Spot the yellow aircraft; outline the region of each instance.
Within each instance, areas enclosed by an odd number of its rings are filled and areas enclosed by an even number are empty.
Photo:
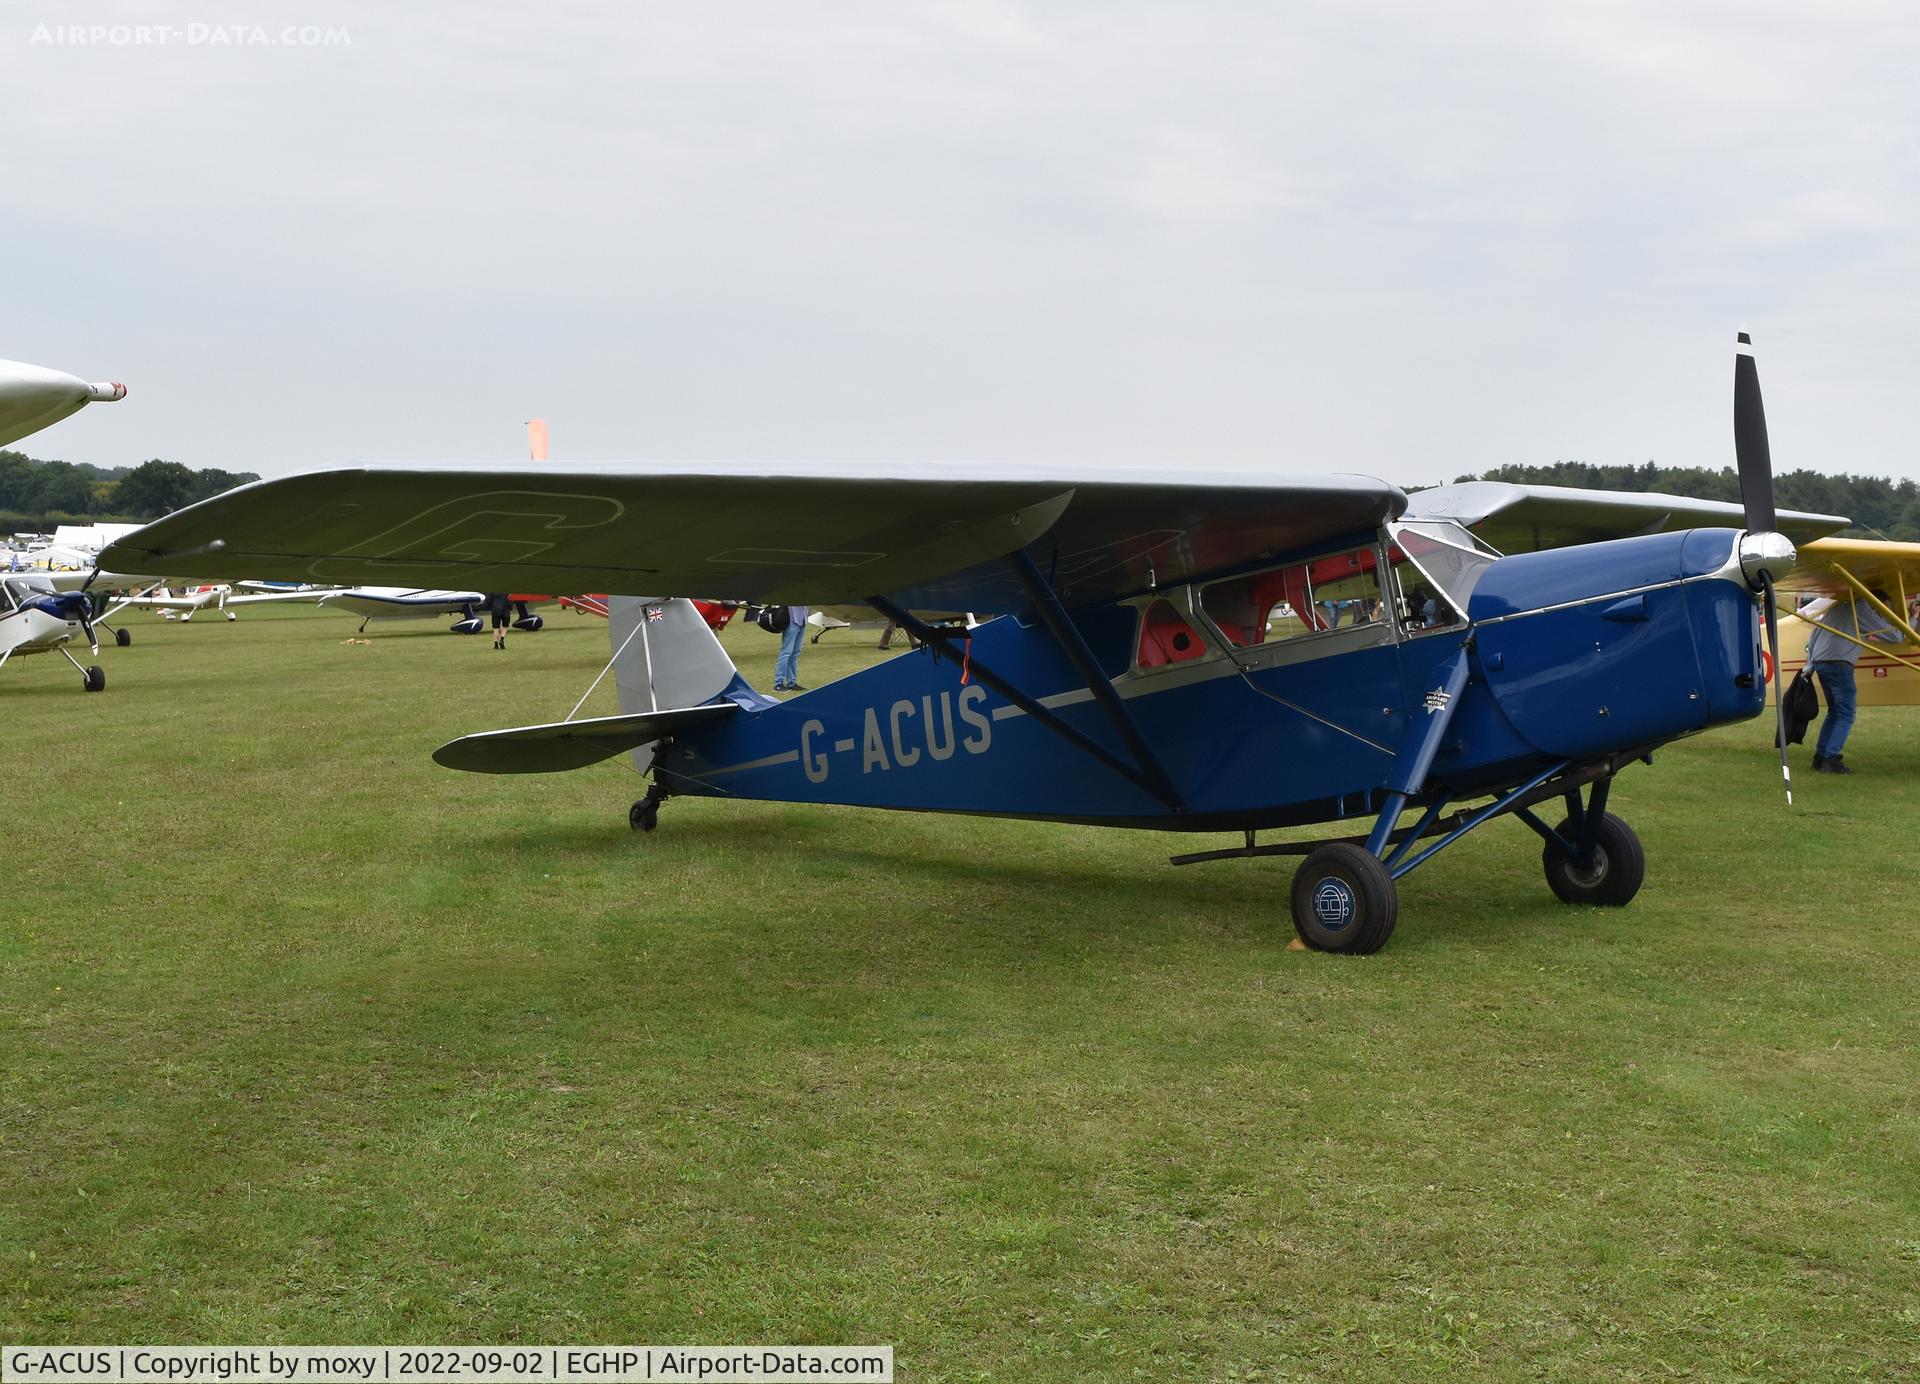
[[[1920,705],[1920,597],[1920,543],[1838,538],[1824,538],[1801,544],[1795,567],[1778,581],[1780,654],[1787,681],[1804,666],[1807,644],[1815,627],[1824,628],[1863,649],[1855,671],[1860,705]],[[1800,613],[1795,607],[1804,596],[1824,596],[1853,605],[1857,617],[1860,607],[1872,610],[1906,637],[1905,645],[1865,641],[1825,623],[1816,612]],[[1782,680],[1769,678],[1770,699]],[[1888,593],[1884,602],[1872,594],[1875,589]]]

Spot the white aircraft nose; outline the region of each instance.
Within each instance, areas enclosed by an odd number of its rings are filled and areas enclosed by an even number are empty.
[[[125,388],[117,383],[92,384],[66,373],[21,362],[0,360],[0,447],[64,419],[91,401],[113,401],[125,396]]]

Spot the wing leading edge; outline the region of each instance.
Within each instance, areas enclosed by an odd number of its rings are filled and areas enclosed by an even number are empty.
[[[1516,553],[1695,527],[1746,527],[1740,505],[1648,492],[1628,492],[1476,481],[1442,485],[1410,496],[1409,517],[1453,519],[1504,553]],[[1783,510],[1777,515],[1778,528],[1797,544],[1833,534],[1848,525],[1847,517]]]
[[[923,465],[760,463],[721,467],[618,463],[558,467],[484,464],[371,465],[254,483],[177,512],[122,539],[109,550],[113,561],[172,574],[243,570],[260,579],[513,590],[669,591],[825,604],[884,594],[916,608],[1005,611],[1024,599],[1003,559],[1025,547],[1071,604],[1105,599],[1370,530],[1401,513],[1406,496],[1387,483],[1358,475],[1275,482],[1233,473],[1186,473],[1170,480],[1142,473],[982,464]]]

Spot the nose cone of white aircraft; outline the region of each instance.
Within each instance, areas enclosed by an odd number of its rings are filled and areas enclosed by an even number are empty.
[[[89,402],[110,402],[125,397],[125,387],[117,383],[92,384],[66,373],[25,363],[0,360],[0,447],[31,434],[74,413]]]

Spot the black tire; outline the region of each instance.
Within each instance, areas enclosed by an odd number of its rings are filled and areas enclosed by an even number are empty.
[[[106,684],[104,671],[97,665],[87,667],[83,676],[83,690],[89,692],[97,692],[103,690]]]
[[[630,809],[629,822],[631,828],[638,831],[651,832],[657,828],[659,807],[658,801],[650,799],[643,799],[633,803]]]
[[[1551,843],[1545,844],[1542,857],[1547,883],[1563,903],[1613,907],[1625,906],[1635,897],[1645,878],[1645,853],[1637,834],[1618,816],[1603,813],[1597,835],[1594,860],[1590,869],[1583,870]],[[1558,832],[1570,838],[1574,832],[1571,820],[1560,822]]]
[[[118,647],[128,647],[132,642],[130,631],[123,628],[115,629],[115,642]]]
[[[1397,887],[1380,860],[1360,845],[1341,842],[1319,846],[1305,858],[1294,876],[1290,898],[1293,922],[1300,938],[1312,949],[1349,954],[1369,954],[1378,951],[1392,935],[1397,921]]]

